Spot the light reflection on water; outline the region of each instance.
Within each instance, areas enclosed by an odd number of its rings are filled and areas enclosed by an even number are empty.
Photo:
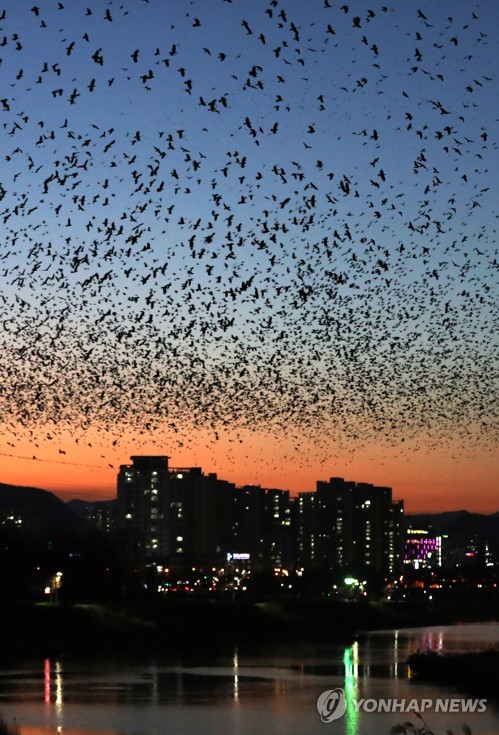
[[[132,661],[125,658],[93,662],[62,658],[22,662],[15,668],[0,670],[0,710],[9,723],[15,718],[20,723],[22,735],[173,735],[217,734],[253,735],[257,733],[316,734],[329,732],[333,735],[388,735],[392,726],[411,717],[398,713],[367,713],[353,706],[360,699],[390,698],[417,700],[464,696],[453,690],[413,681],[405,661],[414,650],[454,651],[486,648],[499,642],[499,624],[487,624],[387,631],[362,634],[351,646],[306,644],[271,646],[249,650],[237,648],[230,655],[206,656],[159,657]],[[425,717],[438,734],[450,728],[459,733],[465,719],[475,735],[497,735],[499,731],[499,710],[489,702],[486,713],[437,713],[429,709]],[[321,692],[339,687],[344,689],[348,710],[340,720],[324,724],[317,713],[316,702]]]

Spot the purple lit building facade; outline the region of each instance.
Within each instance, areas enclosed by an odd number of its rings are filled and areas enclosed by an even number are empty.
[[[406,538],[404,552],[404,565],[417,569],[421,568],[438,567],[442,566],[442,536],[435,535],[428,530],[408,528],[406,532]]]

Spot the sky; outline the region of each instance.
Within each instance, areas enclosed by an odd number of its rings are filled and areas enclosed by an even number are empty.
[[[497,108],[499,8],[495,2],[356,2],[255,0],[76,2],[47,1],[39,6],[23,1],[0,8],[1,101],[0,237],[0,481],[49,489],[64,497],[110,498],[116,495],[116,470],[134,454],[167,454],[172,466],[197,466],[234,482],[306,492],[331,476],[389,486],[411,513],[465,508],[479,512],[498,511],[497,337],[497,203],[499,116]]]

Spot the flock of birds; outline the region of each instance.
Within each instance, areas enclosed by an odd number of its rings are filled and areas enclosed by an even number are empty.
[[[332,447],[409,442],[432,446],[456,440],[465,448],[497,446],[497,230],[498,120],[494,113],[498,76],[488,3],[384,4],[356,0],[345,6],[331,0],[303,3],[292,0],[222,0],[169,3],[158,0],[77,3],[48,0],[42,4],[12,3],[0,16],[1,139],[0,198],[1,345],[0,349],[2,453],[16,453],[27,438],[39,457],[49,444],[69,461],[83,431],[99,431],[104,456],[113,459],[126,437],[158,438],[162,452],[182,446],[200,430],[216,443],[222,434],[240,444],[242,432],[269,432],[310,442],[316,457],[329,458]]]

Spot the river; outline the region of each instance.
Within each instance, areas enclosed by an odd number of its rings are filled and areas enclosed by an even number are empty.
[[[300,644],[231,649],[217,656],[200,655],[144,657],[121,655],[112,659],[89,660],[72,658],[23,660],[0,668],[0,713],[6,722],[19,724],[21,735],[198,735],[380,735],[389,734],[391,727],[406,720],[418,724],[417,709],[436,735],[452,729],[457,735],[466,721],[474,735],[499,735],[499,705],[463,695],[458,690],[414,681],[405,663],[408,655],[417,650],[459,651],[488,648],[499,643],[499,623],[396,630],[360,634],[352,645]]]

